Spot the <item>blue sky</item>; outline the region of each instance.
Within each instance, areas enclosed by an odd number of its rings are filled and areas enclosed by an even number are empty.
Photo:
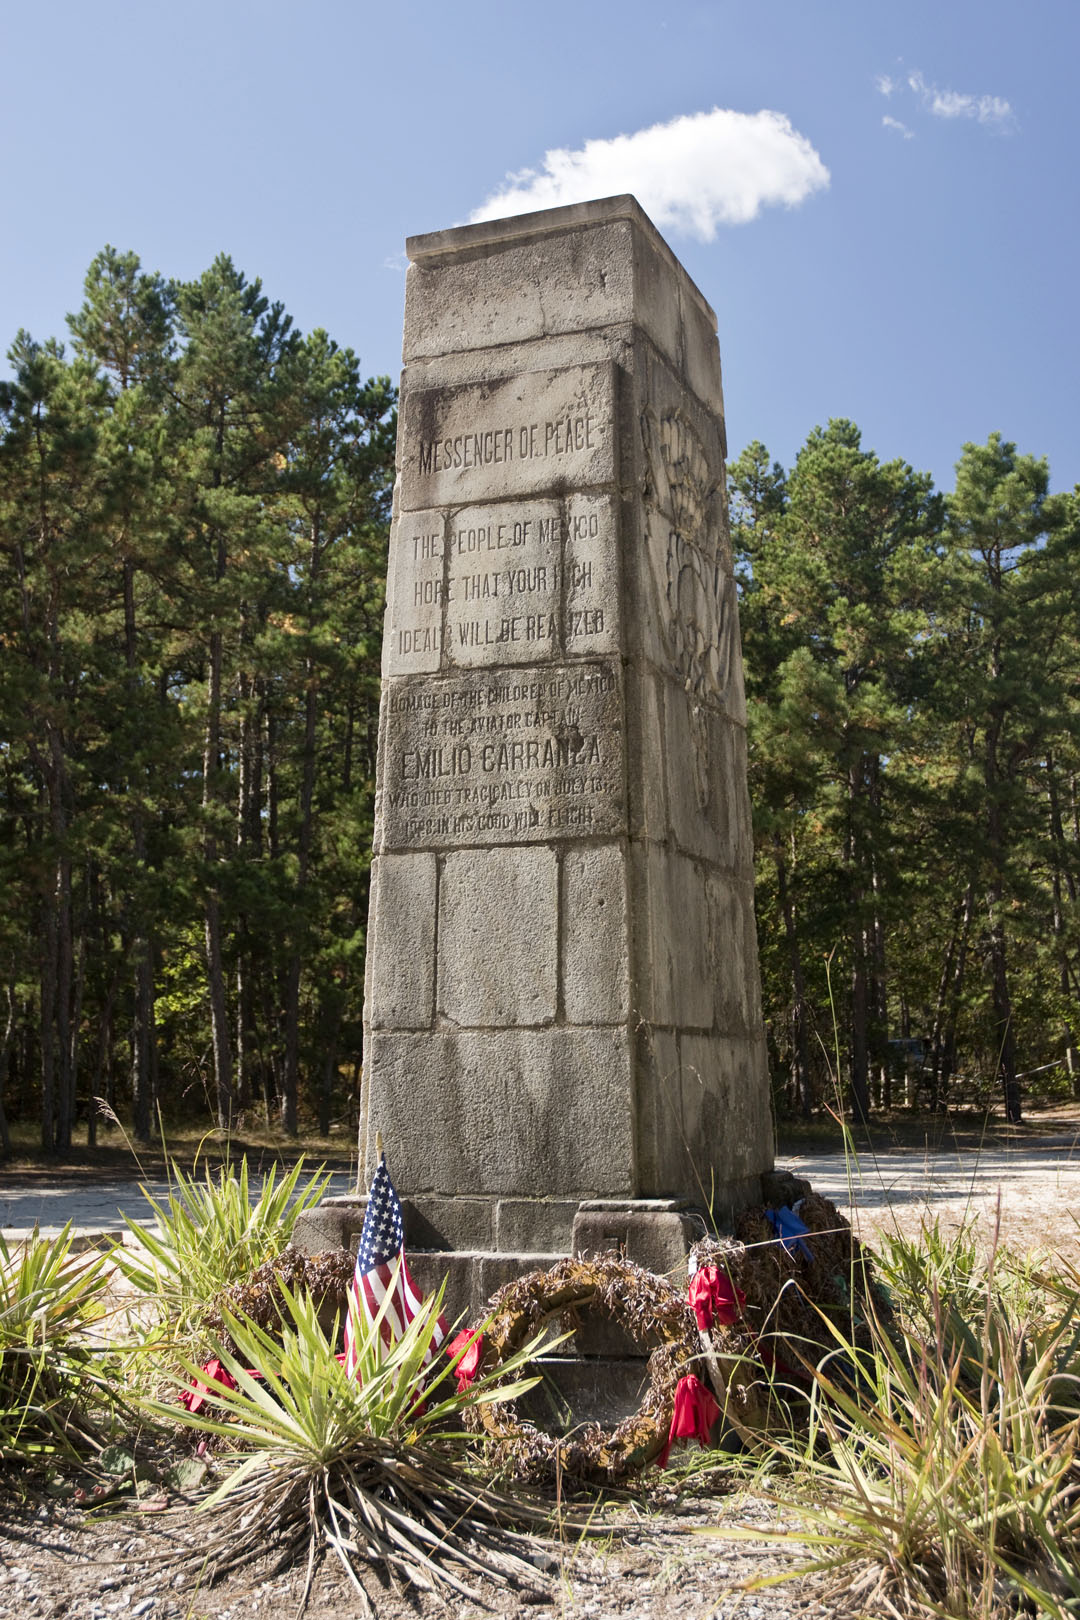
[[[814,424],[849,415],[882,457],[902,456],[949,488],[961,444],[999,429],[1023,449],[1048,456],[1055,489],[1080,482],[1077,428],[1080,123],[1078,0],[902,0],[667,0],[543,0],[543,4],[342,0],[176,0],[169,6],[131,0],[10,0],[1,17],[0,336],[61,334],[92,255],[107,241],[171,276],[193,277],[224,249],[307,329],[318,324],[359,352],[365,371],[399,373],[405,236],[465,221],[528,169],[553,188],[630,174],[668,214],[663,232],[718,312],[731,450],[759,437],[787,465]]]

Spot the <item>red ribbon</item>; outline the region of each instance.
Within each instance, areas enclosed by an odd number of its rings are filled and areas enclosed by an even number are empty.
[[[667,1467],[671,1446],[676,1439],[698,1439],[703,1449],[708,1443],[710,1430],[720,1414],[720,1407],[712,1395],[695,1375],[689,1373],[680,1379],[676,1387],[671,1424],[667,1441],[658,1459],[659,1467]]]
[[[457,1390],[459,1394],[465,1393],[473,1382],[479,1369],[483,1351],[483,1337],[481,1333],[464,1329],[447,1345],[446,1352],[452,1361],[460,1352],[465,1351],[454,1370],[457,1382]]]
[[[689,1285],[689,1301],[695,1312],[699,1328],[704,1333],[710,1332],[714,1320],[725,1326],[733,1326],[741,1314],[745,1303],[745,1293],[734,1285],[729,1275],[714,1265],[705,1265],[696,1271]]]
[[[227,1390],[234,1390],[238,1387],[237,1382],[217,1358],[209,1360],[202,1368],[202,1379],[194,1380],[192,1386],[180,1393],[179,1400],[192,1414],[197,1413],[212,1395],[212,1387]]]

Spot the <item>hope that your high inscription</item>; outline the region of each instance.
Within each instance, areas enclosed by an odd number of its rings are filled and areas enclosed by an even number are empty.
[[[385,847],[415,843],[452,844],[478,835],[494,843],[619,831],[622,820],[622,748],[616,673],[604,664],[550,670],[515,679],[465,673],[454,679],[416,683],[388,693],[387,766],[379,799]]]
[[[564,633],[567,643],[604,633],[606,610],[591,597],[598,582],[589,547],[599,539],[601,526],[597,509],[563,514],[554,509],[513,517],[502,507],[505,516],[464,522],[449,521],[442,529],[405,530],[401,537],[405,563],[394,606],[393,643],[396,654],[488,647],[497,648],[516,643],[559,643],[559,608],[565,591]],[[572,554],[562,561],[565,543],[587,548],[579,559]],[[423,610],[447,608],[446,621]],[[437,574],[430,566],[445,560],[448,566]],[[420,617],[408,623],[410,610]]]

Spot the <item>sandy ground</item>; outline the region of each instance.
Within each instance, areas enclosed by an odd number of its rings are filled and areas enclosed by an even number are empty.
[[[955,1231],[969,1222],[988,1243],[999,1229],[1001,1242],[1023,1250],[1048,1248],[1075,1254],[1080,1240],[1080,1132],[1074,1109],[1041,1120],[1022,1135],[1000,1131],[981,1137],[971,1131],[931,1143],[868,1147],[850,1155],[809,1152],[786,1156],[783,1165],[811,1181],[815,1190],[832,1199],[869,1242],[882,1232],[915,1237],[926,1223],[938,1222],[944,1231]]]
[[[752,1532],[783,1525],[776,1508],[756,1495],[677,1498],[663,1490],[632,1510],[630,1532],[585,1542],[574,1536],[537,1545],[535,1561],[545,1592],[524,1594],[484,1585],[479,1604],[450,1593],[447,1599],[393,1588],[370,1572],[362,1581],[378,1620],[480,1619],[486,1613],[509,1620],[703,1620],[781,1620],[822,1615],[816,1580],[802,1575],[777,1587],[748,1590],[748,1582],[793,1570],[803,1556],[800,1544],[726,1540],[722,1528],[729,1524]],[[192,1520],[174,1525],[131,1513],[95,1522],[66,1515],[0,1530],[0,1617],[45,1620],[123,1620],[144,1615],[154,1620],[239,1620],[250,1615],[283,1620],[296,1614],[305,1572],[300,1567],[270,1580],[259,1569],[216,1586],[182,1581],[169,1567],[178,1541],[192,1538]],[[306,1613],[311,1620],[363,1615],[363,1606],[332,1555],[320,1560]]]
[[[989,1239],[1000,1215],[1002,1240],[1023,1247],[1073,1248],[1080,1237],[1080,1112],[1065,1108],[1029,1123],[1019,1132],[939,1131],[920,1142],[912,1129],[901,1133],[908,1141],[881,1141],[852,1155],[833,1150],[788,1151],[778,1154],[778,1165],[810,1180],[816,1191],[833,1200],[870,1242],[879,1231],[898,1231],[914,1237],[925,1220],[937,1220],[949,1231],[972,1219]],[[43,1234],[55,1234],[69,1220],[82,1233],[122,1235],[124,1215],[137,1220],[152,1219],[153,1213],[139,1189],[138,1176],[113,1174],[101,1179],[43,1170],[0,1175],[0,1231],[7,1240],[17,1240],[38,1225]],[[333,1177],[329,1191],[336,1195],[351,1190],[351,1177],[342,1172]],[[146,1185],[158,1201],[168,1196],[168,1182],[157,1178]]]

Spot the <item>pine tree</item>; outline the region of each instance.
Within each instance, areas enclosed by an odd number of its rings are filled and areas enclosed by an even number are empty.
[[[221,1129],[230,1128],[235,1104],[232,1049],[227,1003],[222,891],[228,879],[228,849],[234,840],[226,758],[225,701],[233,669],[228,663],[242,615],[241,605],[257,591],[256,579],[272,562],[263,547],[264,503],[274,494],[287,435],[283,412],[287,403],[278,371],[297,343],[282,305],[269,303],[258,281],[249,283],[226,256],[220,256],[207,273],[177,290],[178,328],[182,343],[176,385],[180,429],[172,472],[181,500],[177,531],[197,609],[192,629],[202,652],[201,706],[203,714],[201,880],[217,1118]]]
[[[111,759],[102,763],[131,842],[119,835],[128,871],[113,887],[122,897],[121,927],[132,969],[132,1089],[134,1134],[140,1142],[149,1142],[156,1089],[155,994],[154,980],[155,916],[161,895],[148,859],[148,824],[155,793],[153,777],[154,737],[169,717],[158,699],[153,645],[149,646],[143,616],[161,618],[160,583],[168,571],[161,554],[163,514],[170,498],[162,474],[164,436],[161,421],[173,370],[172,297],[160,276],[143,273],[137,256],[107,247],[92,262],[84,284],[84,306],[68,320],[76,351],[101,371],[109,388],[108,405],[100,423],[98,452],[109,494],[100,529],[107,553],[102,566],[116,569],[118,608],[100,628],[107,654],[116,652],[115,638],[122,640],[122,659],[106,656],[99,677],[115,708]],[[92,1099],[89,1116],[90,1140],[94,1139],[96,1108]]]
[[[1045,824],[1028,776],[1034,761],[1044,761],[1047,743],[1070,728],[1066,697],[1080,597],[1076,585],[1076,546],[1069,505],[1048,496],[1048,466],[994,434],[984,446],[966,444],[958,466],[955,493],[948,499],[946,607],[943,617],[945,667],[942,685],[960,756],[975,782],[968,879],[983,920],[981,940],[990,985],[996,1065],[1008,1120],[1019,1121],[1022,1110],[1017,1070],[1009,910],[1022,892],[1031,900],[1029,877],[1037,861],[1031,842],[1045,836]]]
[[[753,571],[747,600],[753,759],[765,781],[772,828],[776,891],[795,978],[802,967],[790,944],[796,933],[789,866],[812,870],[817,954],[823,959],[842,930],[851,985],[847,1011],[851,1105],[860,1119],[869,1112],[871,1062],[883,1073],[888,991],[886,945],[894,873],[888,834],[891,784],[886,765],[903,746],[909,711],[910,653],[925,619],[926,570],[932,554],[939,507],[928,479],[901,462],[883,463],[862,448],[858,430],[851,422],[835,421],[811,434],[786,481],[777,467],[765,475],[766,457],[760,446],[733,467],[737,538]],[[796,988],[795,1005],[803,1005],[806,991]],[[796,1017],[797,1046],[806,1040]]]

